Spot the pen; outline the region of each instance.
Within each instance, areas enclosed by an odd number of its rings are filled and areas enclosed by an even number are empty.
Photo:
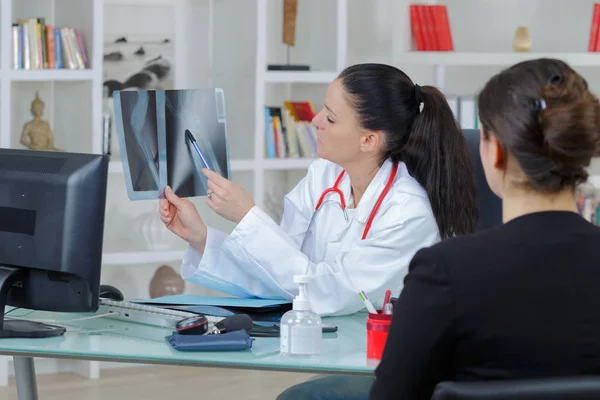
[[[185,131],[187,137],[190,141],[207,169],[211,170],[206,160],[200,150],[195,138],[192,134],[187,128]]]
[[[391,290],[386,290],[384,298],[384,300],[383,305],[385,309],[385,305],[389,303],[390,303],[392,293]]]
[[[363,290],[359,290],[359,295],[364,303],[369,313],[376,314],[377,314],[377,311],[372,304],[368,298],[366,294]]]

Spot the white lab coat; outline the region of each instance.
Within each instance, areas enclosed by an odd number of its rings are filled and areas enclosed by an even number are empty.
[[[202,255],[190,246],[185,253],[181,269],[182,277],[187,281],[226,292],[236,296],[292,299],[299,291],[293,280],[294,275],[306,273],[313,278],[308,285],[309,300],[313,311],[323,315],[346,315],[365,308],[357,292],[364,289],[376,307],[381,306],[386,289],[391,289],[395,297],[401,291],[411,258],[420,248],[432,245],[440,239],[438,228],[426,192],[408,172],[405,165],[400,163],[394,183],[380,207],[365,240],[360,240],[373,207],[388,181],[393,164],[390,160],[386,160],[366,190],[357,208],[348,210],[349,222],[346,222],[340,209],[333,204],[322,206],[315,218],[311,230],[316,236],[307,252],[310,258],[299,250],[318,200],[325,189],[332,187],[341,170],[340,166],[325,160],[317,160],[310,166],[307,174],[285,198],[283,219],[279,225],[255,205],[229,235],[209,227],[205,251]],[[351,202],[351,188],[349,178],[345,175],[339,186],[347,202]],[[337,193],[329,193],[326,198],[339,201]]]

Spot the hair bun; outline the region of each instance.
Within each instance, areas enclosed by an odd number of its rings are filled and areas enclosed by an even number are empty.
[[[587,168],[592,158],[600,154],[600,104],[597,98],[588,90],[587,83],[577,73],[569,73],[564,77],[553,77],[548,84],[543,87],[540,101],[544,107],[540,107],[537,102],[535,108],[538,108],[538,120],[543,135],[544,149],[547,156],[551,158],[554,164],[552,175],[561,178],[562,184],[579,184],[588,178]]]

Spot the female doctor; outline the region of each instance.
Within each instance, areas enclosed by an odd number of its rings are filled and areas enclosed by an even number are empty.
[[[278,224],[254,203],[250,195],[241,187],[207,169],[202,170],[208,180],[208,206],[221,216],[237,224],[230,235],[205,225],[193,203],[187,199],[178,197],[168,186],[159,202],[160,219],[173,232],[189,243],[181,268],[182,278],[191,282],[225,291],[235,296],[291,299],[299,292],[293,276],[309,274],[308,295],[312,310],[322,315],[342,315],[357,312],[365,307],[357,291],[364,290],[376,307],[382,304],[386,288],[398,295],[412,257],[419,249],[449,237],[474,232],[477,216],[475,185],[467,144],[443,95],[435,87],[415,85],[400,69],[382,64],[359,64],[347,68],[327,88],[324,108],[312,119],[317,133],[317,152],[319,159],[310,166],[307,174],[285,198],[282,222]]]

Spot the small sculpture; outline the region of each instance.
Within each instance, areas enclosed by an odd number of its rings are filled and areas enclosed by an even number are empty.
[[[41,118],[43,114],[45,106],[44,102],[40,99],[37,90],[36,92],[36,96],[31,105],[31,112],[34,118],[24,125],[21,138],[19,142],[31,150],[52,151],[63,151],[55,147],[54,146],[54,136],[49,124],[49,123]]]
[[[532,45],[532,41],[527,27],[519,26],[515,32],[515,36],[513,42],[513,49],[517,52],[527,52],[531,50]]]
[[[283,18],[282,41],[283,43],[289,46],[295,46],[296,27],[297,11],[297,0],[284,0],[283,11]]]
[[[170,266],[166,265],[161,265],[156,271],[151,281],[149,290],[150,294],[150,298],[155,298],[172,295],[183,294],[185,287],[185,282],[177,272]]]
[[[287,58],[286,64],[270,64],[266,67],[269,70],[310,71],[310,65],[295,64],[291,64],[291,55],[290,57],[291,47],[295,47],[296,41],[296,25],[298,10],[298,0],[283,0],[283,16],[282,37],[282,41],[286,46],[287,54],[286,58]]]

